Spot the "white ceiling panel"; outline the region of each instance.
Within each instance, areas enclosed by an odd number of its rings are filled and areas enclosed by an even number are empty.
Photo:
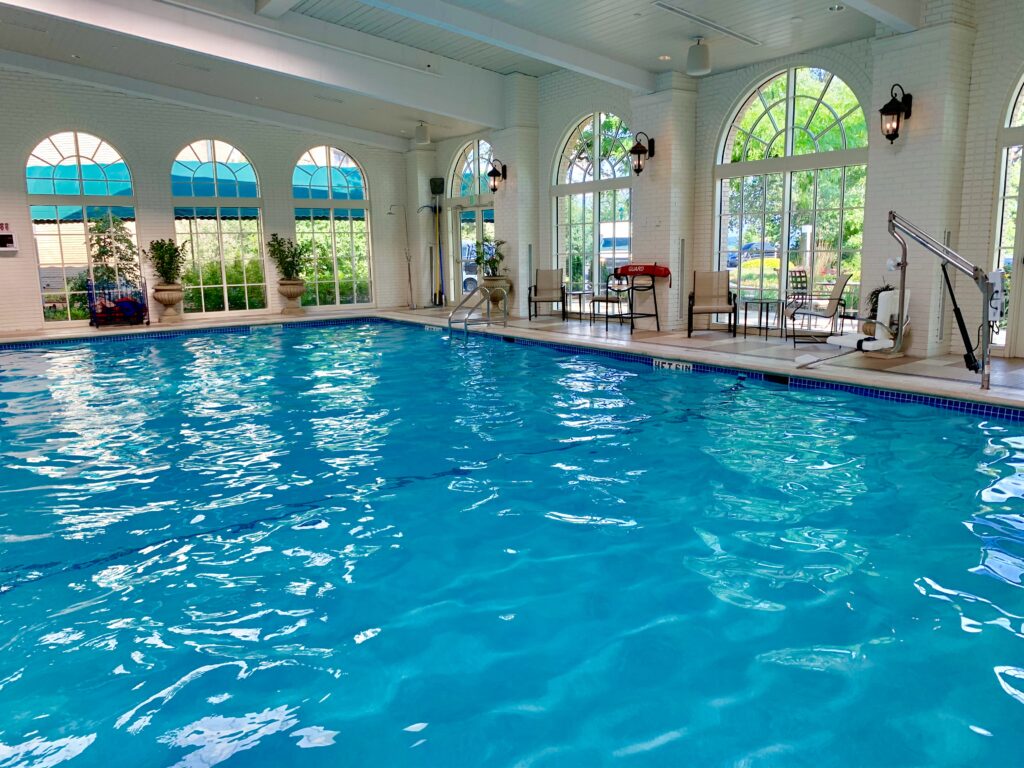
[[[540,76],[556,71],[557,67],[446,31],[398,16],[363,4],[357,0],[300,0],[293,11],[318,20],[339,25],[502,74],[517,72],[533,76]]]
[[[450,5],[480,13],[503,22],[651,71],[685,70],[686,53],[693,36],[702,35],[710,46],[714,73],[792,53],[873,36],[876,24],[871,17],[849,8],[837,13],[829,11],[829,1],[819,0],[667,0],[670,4],[756,39],[762,44],[755,46],[654,6],[649,0],[446,0]],[[358,30],[501,73],[516,71],[538,76],[555,70],[551,66],[468,38],[365,5],[357,0],[300,0],[293,11],[321,20]],[[660,54],[672,57],[670,62],[659,61]]]

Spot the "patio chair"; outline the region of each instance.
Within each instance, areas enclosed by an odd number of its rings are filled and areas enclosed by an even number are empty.
[[[822,343],[830,336],[836,334],[841,312],[845,310],[845,301],[842,295],[851,276],[839,273],[828,297],[815,297],[807,293],[802,300],[795,296],[791,301],[788,296],[783,318],[784,328],[787,322],[791,324],[794,346],[798,343]],[[817,332],[798,333],[796,325],[799,318],[804,318],[808,323],[815,318],[831,320],[830,330]],[[824,306],[819,305],[821,301],[825,301]]]
[[[536,305],[542,303],[561,303],[563,320],[566,319],[565,289],[563,281],[563,269],[537,269],[535,275],[535,283],[530,286],[528,294],[528,319],[531,320],[538,315]]]
[[[730,290],[729,279],[730,274],[728,270],[711,272],[694,272],[693,290],[689,293],[688,312],[688,337],[692,336],[694,314],[725,314],[729,317],[728,326],[734,338],[737,334],[738,306],[736,293]]]
[[[805,306],[809,301],[810,297],[808,276],[806,270],[800,269],[790,269],[787,275],[787,286],[784,303],[784,310],[796,309]]]
[[[620,325],[632,313],[630,283],[629,279],[617,276],[613,273],[608,275],[603,293],[599,293],[592,298],[590,308],[590,321],[592,325],[597,316],[598,308],[602,308],[605,321],[605,329],[608,330],[609,318],[618,318]],[[615,314],[611,314],[611,309],[615,307]]]

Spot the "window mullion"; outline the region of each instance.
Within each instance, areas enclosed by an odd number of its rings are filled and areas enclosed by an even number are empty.
[[[790,68],[787,73],[787,90],[786,113],[785,117],[786,131],[784,139],[785,153],[786,158],[793,155],[793,137],[795,121],[795,102],[796,80],[796,72],[795,68]]]
[[[839,209],[837,239],[837,249],[836,278],[838,281],[838,275],[841,274],[844,249],[845,220],[846,212],[845,199],[847,168],[844,165],[840,172]]]
[[[792,180],[793,176],[791,172],[782,173],[783,196],[781,217],[782,221],[780,231],[780,239],[779,250],[781,254],[779,269],[779,299],[784,300],[784,290],[788,282],[788,272],[790,253],[792,209]]]
[[[224,310],[228,309],[228,302],[227,285],[224,250],[223,231],[221,216],[221,208],[218,206],[216,210],[217,243],[221,277],[221,288],[224,304]]]

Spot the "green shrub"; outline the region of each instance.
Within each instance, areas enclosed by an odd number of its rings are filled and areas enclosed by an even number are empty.
[[[280,237],[274,232],[267,244],[269,256],[276,266],[279,274],[282,279],[290,280],[301,279],[303,270],[310,255],[310,245],[305,242],[299,245],[290,239]]]
[[[151,241],[148,249],[144,253],[162,283],[167,284],[175,284],[180,281],[186,257],[186,241],[180,245],[169,239]]]

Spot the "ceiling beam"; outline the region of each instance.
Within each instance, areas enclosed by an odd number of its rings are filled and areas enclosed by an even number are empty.
[[[655,90],[654,77],[652,72],[565,43],[439,0],[359,0],[363,4],[479,41],[534,59],[618,85],[639,93],[648,93]]]
[[[848,6],[884,24],[899,33],[911,32],[921,28],[923,15],[922,0],[845,0]]]
[[[206,55],[422,111],[488,127],[504,127],[504,78],[499,74],[431,55],[425,65],[416,60],[404,61],[399,52],[391,59],[361,51],[358,46],[344,47],[295,35],[256,23],[246,23],[222,13],[195,7],[181,0],[0,0],[0,6],[10,6],[180,49]],[[378,38],[358,33],[358,37],[379,50],[391,50]],[[266,26],[280,23],[267,20]],[[249,11],[249,19],[258,19]]]
[[[269,18],[279,18],[296,6],[300,0],[255,0],[255,12],[259,15]]]
[[[23,71],[54,76],[88,85],[111,89],[130,94],[226,115],[251,119],[290,129],[299,129],[399,152],[408,151],[408,139],[322,120],[292,113],[192,91],[31,55],[0,50],[0,66]]]

